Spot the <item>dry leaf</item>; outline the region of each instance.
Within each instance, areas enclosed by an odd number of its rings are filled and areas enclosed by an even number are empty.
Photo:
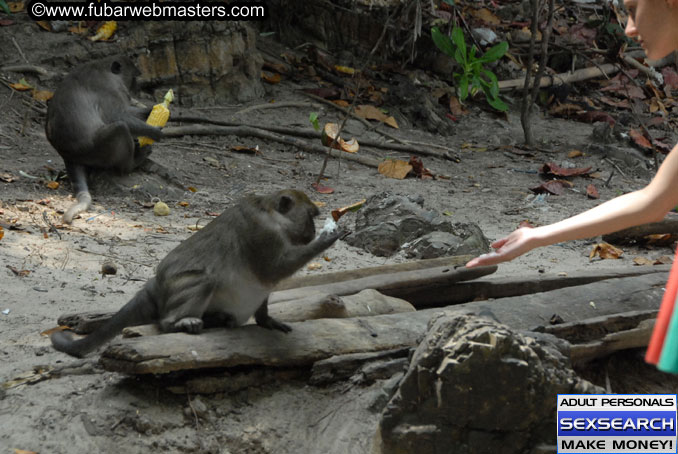
[[[59,182],[55,181],[51,181],[46,184],[46,186],[50,189],[55,190],[59,188]]]
[[[0,229],[0,241],[4,236],[4,230],[1,226]]]
[[[10,12],[14,13],[18,13],[23,11],[25,6],[23,1],[19,1],[15,2],[7,2],[7,4],[10,10]]]
[[[339,100],[337,100],[330,101],[337,105],[341,107],[348,108],[350,104],[345,100],[337,99]]]
[[[36,100],[45,102],[49,100],[53,97],[54,93],[52,91],[44,90],[36,90],[38,89],[32,91],[32,97]]]
[[[400,179],[404,179],[407,175],[413,168],[408,162],[400,160],[386,160],[379,164],[378,168],[378,172],[390,178]]]
[[[589,184],[586,188],[587,197],[591,198],[592,199],[597,199],[600,197],[597,189],[593,184]]]
[[[352,204],[339,209],[333,210],[332,209],[331,214],[335,222],[336,222],[345,214],[350,211],[356,211],[362,207],[366,201],[366,199],[363,199],[360,201]]]
[[[673,261],[672,257],[664,255],[657,258],[654,263],[656,265],[671,264]]]
[[[40,27],[47,31],[51,32],[52,31],[51,24],[47,21],[37,21],[36,24]]]
[[[331,194],[335,191],[334,190],[333,188],[316,183],[312,183],[311,186],[316,192],[323,194]]]
[[[573,150],[568,153],[568,158],[573,158],[580,157],[584,156],[584,153],[582,151],[578,150]]]
[[[413,169],[414,174],[419,178],[424,179],[432,179],[436,176],[427,168],[425,168],[422,159],[416,156],[411,156],[409,162]]]
[[[580,168],[563,168],[552,162],[547,162],[539,169],[539,173],[546,175],[553,175],[561,177],[568,177],[582,175],[589,173],[592,167]]]
[[[189,202],[183,201],[182,201],[177,204],[177,205],[183,207],[187,207],[189,206]]]
[[[646,136],[642,132],[632,129],[629,132],[630,137],[631,137],[635,144],[642,148],[647,150],[651,150],[652,146],[650,142]]]
[[[307,267],[308,270],[311,271],[322,269],[322,264],[313,262],[314,263],[310,263]]]
[[[594,246],[590,254],[589,259],[591,260],[597,255],[602,259],[619,259],[623,254],[622,250],[613,246],[608,243],[599,243]]]
[[[518,228],[522,228],[525,227],[530,228],[534,228],[534,226],[531,222],[527,220],[524,220],[519,223]]]
[[[633,259],[633,263],[636,265],[641,266],[649,266],[653,265],[653,261],[644,257],[642,257],[638,256]]]
[[[449,101],[449,105],[450,111],[453,115],[458,116],[462,116],[468,114],[468,110],[464,108],[462,104],[460,102],[457,97],[453,96],[451,96]]]
[[[12,88],[17,91],[28,91],[34,89],[31,86],[20,82],[19,83],[15,83],[9,84],[11,88]]]
[[[28,276],[30,274],[30,270],[19,270],[16,268],[10,265],[6,265],[6,268],[10,269],[15,275],[21,278]]]
[[[359,149],[359,145],[356,139],[352,138],[345,142],[341,137],[337,137],[339,132],[339,126],[335,123],[327,123],[323,128],[321,139],[322,144],[329,147],[339,150],[351,153],[356,153]]]
[[[570,188],[574,185],[570,182],[565,180],[551,180],[546,182],[545,182],[538,186],[530,189],[532,191],[537,194],[545,193],[549,193],[555,195],[563,195],[565,187]]]
[[[270,84],[276,84],[280,83],[281,79],[281,75],[278,73],[270,73],[266,71],[262,71],[261,76],[262,79],[266,82]]]
[[[4,174],[0,174],[0,181],[7,183],[10,183],[16,180],[16,177],[8,173],[2,173]]]
[[[196,193],[198,190],[194,187],[191,186],[187,188],[190,192]]]
[[[382,122],[392,127],[397,129],[398,127],[396,120],[391,116],[386,115],[378,108],[374,106],[368,105],[358,105],[355,109],[355,114],[362,118],[369,120],[377,120]]]
[[[501,22],[501,20],[487,8],[481,8],[477,10],[471,10],[471,15],[484,22],[491,25],[499,25]]]

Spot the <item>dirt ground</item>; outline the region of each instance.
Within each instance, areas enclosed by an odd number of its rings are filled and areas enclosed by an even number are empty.
[[[558,220],[645,185],[652,174],[646,165],[631,165],[618,154],[606,154],[591,147],[593,125],[535,115],[534,126],[542,150],[519,156],[506,147],[523,143],[517,99],[506,96],[511,108],[507,119],[471,105],[469,115],[449,124],[451,135],[438,135],[410,128],[389,131],[400,138],[442,144],[457,150],[460,162],[423,157],[425,165],[435,173],[450,178],[431,180],[391,180],[360,164],[330,161],[325,184],[336,189],[332,195],[317,194],[309,188],[320,168],[323,157],[272,142],[226,136],[181,137],[156,144],[152,159],[171,173],[171,181],[155,173],[142,172],[92,185],[94,206],[71,226],[60,225],[60,212],[72,202],[67,181],[55,190],[46,187],[51,168],[63,171],[63,163],[44,137],[44,114],[31,109],[20,94],[0,85],[0,174],[11,175],[10,182],[0,182],[0,219],[5,231],[0,243],[0,290],[0,383],[45,366],[81,365],[66,375],[0,391],[0,453],[21,449],[45,453],[99,452],[158,453],[212,452],[217,453],[369,453],[383,395],[384,381],[361,385],[337,384],[326,387],[309,386],[304,375],[232,393],[200,396],[171,394],[160,382],[101,371],[96,364],[96,355],[81,364],[54,350],[42,332],[55,326],[58,315],[90,310],[113,311],[123,305],[152,273],[160,258],[194,231],[248,192],[263,193],[288,187],[306,190],[313,200],[326,204],[317,223],[320,227],[331,210],[383,191],[424,195],[428,209],[452,213],[451,220],[477,223],[489,239],[498,239],[526,219],[536,225]],[[621,260],[588,260],[595,239],[542,248],[499,268],[497,276],[520,275],[630,266],[635,255],[653,259],[671,253],[671,248],[627,248]],[[267,86],[265,98],[225,109],[200,109],[200,115],[228,119],[236,110],[271,101],[304,101],[307,107],[258,110],[252,118],[258,123],[307,128],[309,112],[317,111],[321,121],[341,121],[341,114],[296,93],[299,84],[284,82]],[[536,198],[529,189],[541,183],[535,171],[547,161],[599,170],[600,179],[573,178],[574,188],[559,196]],[[405,261],[401,254],[385,260],[340,242],[328,251],[330,261],[316,260],[322,267],[302,273],[319,273]],[[345,135],[378,140],[383,137],[354,120],[348,120]],[[157,217],[149,207],[158,196],[172,208],[169,216]],[[408,156],[364,148],[361,153],[375,158]],[[101,276],[101,265],[108,260],[118,267],[117,275]],[[233,145],[258,146],[259,155],[235,153]],[[585,187],[593,182],[600,192],[600,200],[587,199]],[[630,143],[615,143],[616,147],[635,157]],[[584,157],[569,159],[566,155],[575,148],[584,151]],[[349,214],[339,222],[351,229],[355,214]],[[6,42],[3,61],[16,64],[18,56],[8,55]],[[45,219],[58,227],[52,232]]]

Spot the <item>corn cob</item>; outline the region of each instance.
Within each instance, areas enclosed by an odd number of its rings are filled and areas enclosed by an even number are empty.
[[[172,101],[174,96],[172,88],[166,94],[162,103],[156,104],[153,108],[146,121],[149,125],[161,127],[165,126],[170,116],[169,105]],[[139,143],[140,147],[152,144],[155,141],[147,137],[139,137]]]
[[[113,35],[117,28],[117,21],[107,21],[98,28],[97,33],[93,36],[89,38],[92,41],[107,40]]]

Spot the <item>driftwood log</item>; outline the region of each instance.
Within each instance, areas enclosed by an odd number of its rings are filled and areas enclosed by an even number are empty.
[[[530,329],[538,325],[547,325],[554,313],[567,322],[614,314],[621,312],[656,310],[660,304],[667,273],[653,273],[648,275],[615,279],[538,294],[468,303],[451,308],[422,310],[417,312],[346,319],[324,319],[292,323],[293,330],[289,333],[274,332],[255,326],[246,326],[230,330],[220,329],[207,331],[198,336],[181,333],[126,339],[112,343],[102,354],[101,363],[108,370],[137,374],[170,372],[175,370],[261,365],[279,367],[306,366],[335,355],[396,349],[415,346],[433,316],[441,312],[455,313],[466,312],[489,316],[515,329]]]

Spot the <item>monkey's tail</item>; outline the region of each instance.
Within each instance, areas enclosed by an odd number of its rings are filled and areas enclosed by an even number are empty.
[[[71,224],[74,217],[81,212],[85,211],[89,208],[92,201],[91,194],[87,191],[83,192],[79,192],[76,196],[77,201],[70,206],[66,211],[63,216],[63,223]]]
[[[85,338],[74,340],[70,333],[61,331],[53,333],[51,337],[52,344],[55,349],[75,357],[83,357],[116,336],[126,327],[149,323],[156,320],[157,316],[156,304],[153,289],[155,279],[151,279],[137,294],[114,315],[101,326]]]
[[[84,166],[67,163],[66,164],[67,171],[72,184],[73,190],[76,195],[76,202],[71,205],[66,211],[63,216],[63,223],[71,224],[74,217],[78,214],[88,209],[92,201],[92,198],[88,188],[86,176],[86,170]]]

